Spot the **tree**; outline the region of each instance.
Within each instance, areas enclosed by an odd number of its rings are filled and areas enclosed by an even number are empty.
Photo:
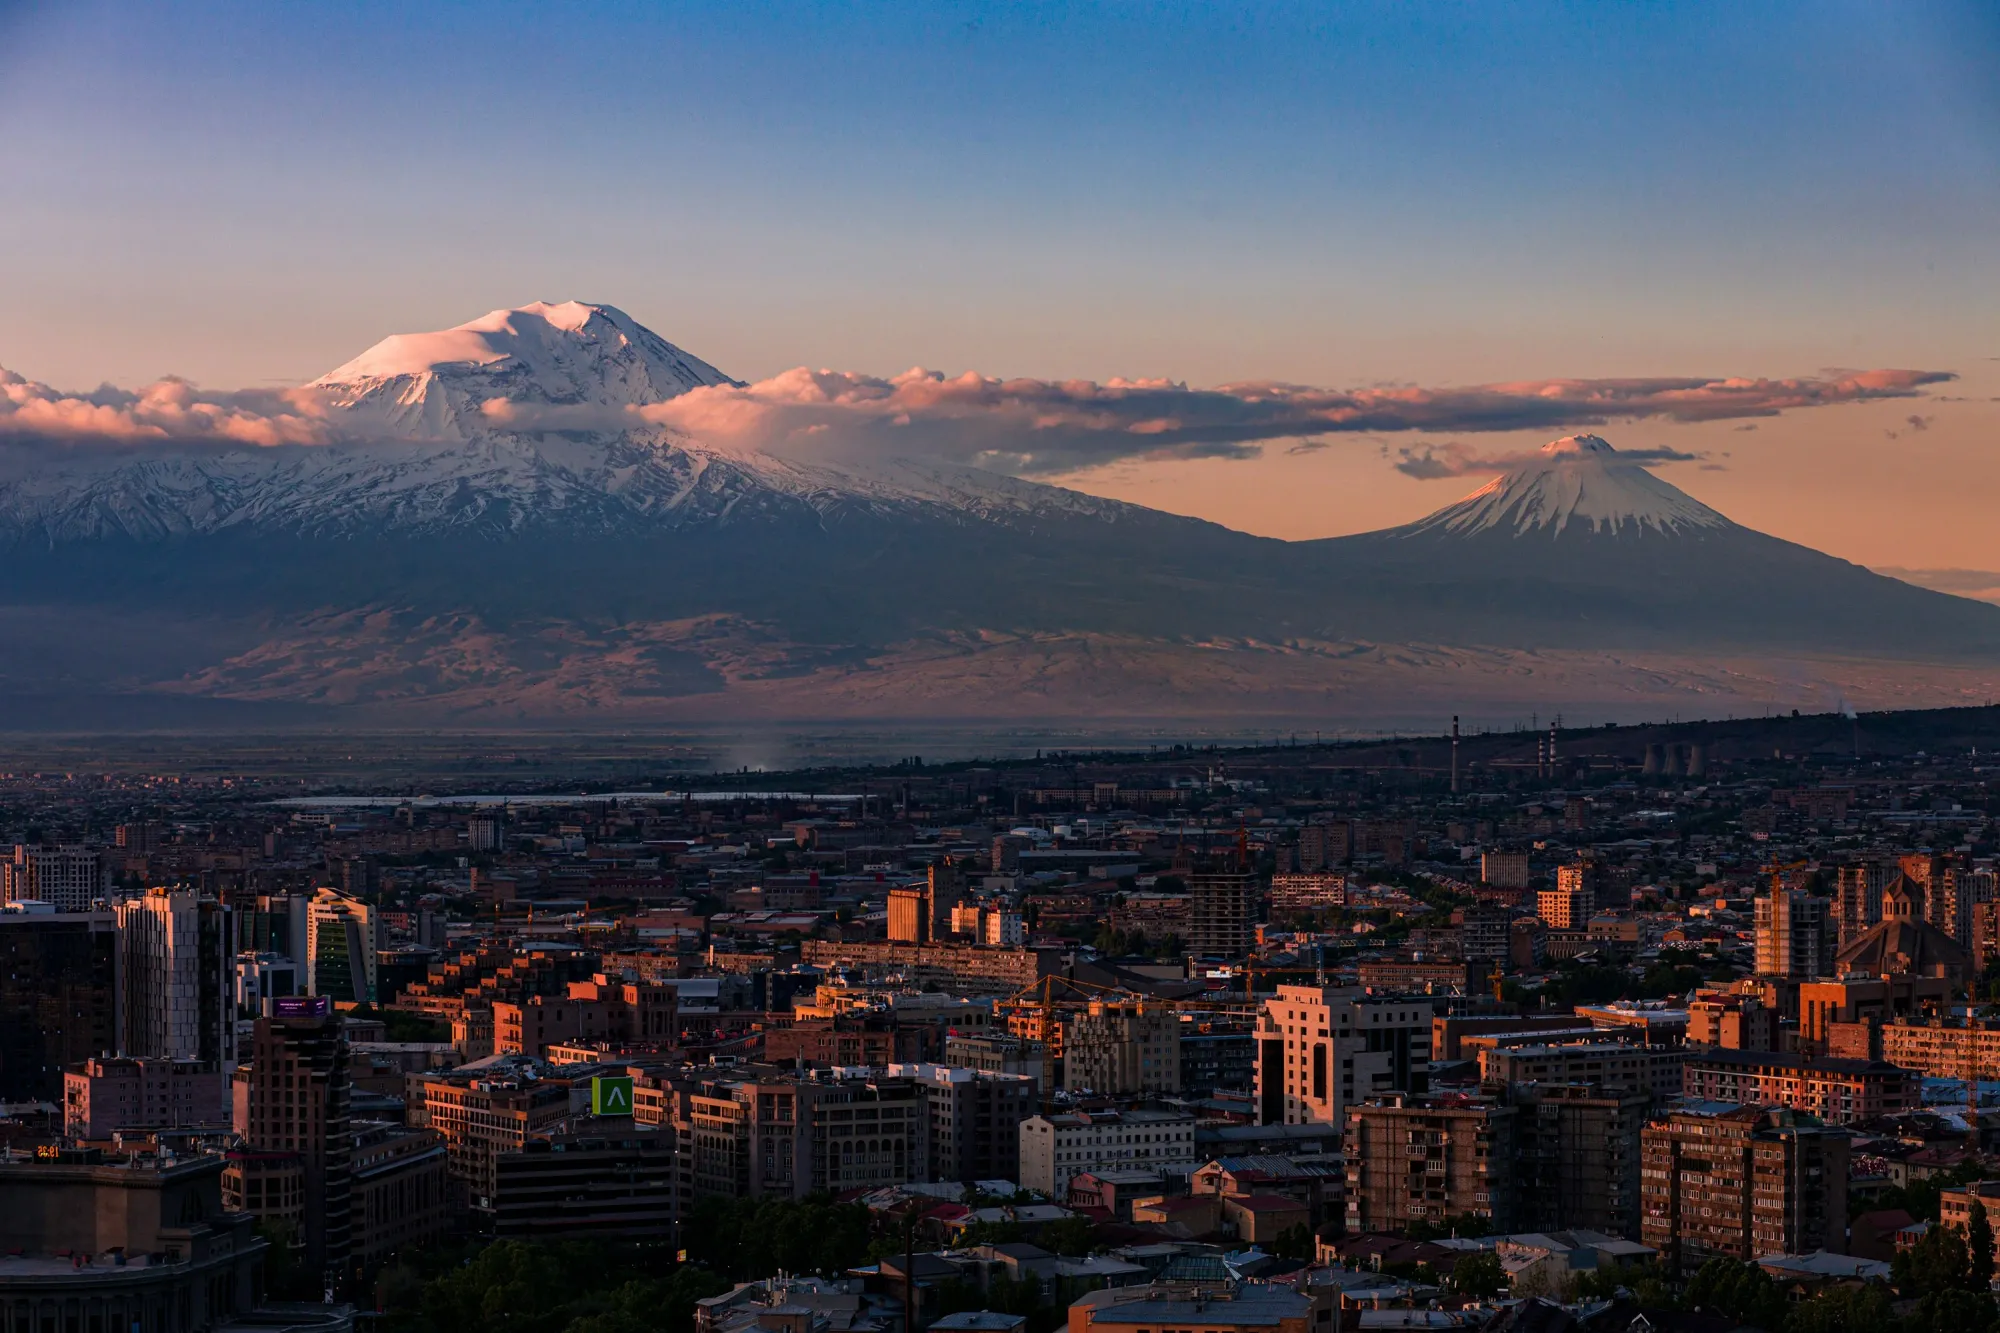
[[[1508,1284],[1507,1275],[1495,1251],[1481,1250],[1461,1256],[1453,1266],[1450,1276],[1451,1288],[1459,1294],[1474,1299],[1488,1299],[1506,1290]]]
[[[1869,1283],[1858,1288],[1834,1287],[1792,1308],[1783,1326],[1783,1333],[1882,1333],[1895,1328],[1897,1323],[1888,1291],[1879,1283]]]
[[[1316,1258],[1317,1240],[1313,1229],[1302,1223],[1286,1229],[1276,1237],[1271,1246],[1271,1253],[1278,1258],[1293,1259],[1309,1262]]]
[[[1989,1291],[1994,1271],[1995,1243],[1993,1230],[1987,1211],[1982,1202],[1975,1198],[1971,1209],[1968,1227],[1968,1245],[1969,1263],[1968,1286],[1975,1291]]]
[[[1770,1329],[1779,1327],[1786,1314],[1785,1298],[1765,1272],[1754,1264],[1719,1256],[1706,1262],[1688,1283],[1685,1298],[1690,1307]]]
[[[1892,1262],[1892,1282],[1904,1297],[1922,1297],[1946,1290],[1965,1290],[1971,1287],[1971,1261],[1965,1239],[1956,1228],[1934,1223],[1914,1248],[1896,1253]]]
[[[1952,1333],[1993,1333],[2000,1325],[2000,1317],[1990,1293],[1972,1291],[1960,1288],[1944,1288],[1927,1293],[1919,1303],[1916,1316],[1910,1325],[1912,1329],[1930,1333],[1935,1330],[1948,1330]]]
[[[1076,1257],[1088,1255],[1095,1239],[1096,1228],[1089,1218],[1082,1216],[1073,1216],[1045,1224],[1038,1231],[1036,1241],[1041,1247],[1057,1255]]]

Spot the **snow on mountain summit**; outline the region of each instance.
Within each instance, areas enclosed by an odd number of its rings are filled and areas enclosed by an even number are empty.
[[[1555,440],[1475,492],[1413,525],[1410,531],[1466,536],[1491,531],[1521,536],[1541,532],[1557,537],[1570,528],[1614,535],[1669,534],[1692,528],[1732,527],[1729,519],[1652,473],[1645,465],[1623,455],[1600,436],[1586,434]]]

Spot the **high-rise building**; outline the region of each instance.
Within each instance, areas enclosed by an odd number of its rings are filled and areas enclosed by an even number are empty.
[[[1883,893],[1891,877],[1890,867],[1880,861],[1864,861],[1838,867],[1832,904],[1838,947],[1844,948],[1881,921]]]
[[[1211,870],[1194,873],[1188,878],[1191,897],[1188,949],[1198,956],[1239,957],[1248,952],[1254,940],[1258,897],[1255,876],[1246,870]]]
[[[340,1286],[352,1245],[352,1135],[350,1123],[351,1073],[343,1020],[327,996],[293,998],[276,1002],[274,1016],[256,1020],[248,1063],[236,1073],[233,1124],[244,1145],[230,1165],[237,1178],[229,1186],[247,1210],[290,1231],[309,1269],[327,1273],[329,1282]]]
[[[0,902],[37,901],[52,904],[59,912],[87,912],[95,902],[108,901],[112,895],[111,865],[101,849],[86,846],[34,847],[16,844],[10,859],[0,863]]]
[[[236,951],[240,953],[265,954],[290,959],[303,966],[309,954],[309,899],[303,895],[285,894],[244,895],[232,900],[236,929]]]
[[[124,900],[115,905],[119,939],[123,1025],[119,1050],[127,1056],[199,1060],[223,1081],[236,1060],[234,930],[229,906],[189,889],[154,888],[138,898]]]
[[[1025,1074],[984,1072],[933,1064],[893,1064],[888,1067],[890,1077],[911,1079],[923,1092],[928,1106],[926,1179],[941,1182],[1017,1179],[1019,1171],[1019,1125],[1038,1110],[1036,1079]]]
[[[120,1039],[121,993],[118,984],[117,920],[109,910],[72,913],[32,910],[11,906],[0,910],[0,1101],[58,1103],[64,1097],[64,1071],[116,1047]]]
[[[1835,975],[1836,932],[1828,911],[1828,900],[1802,891],[1777,888],[1755,899],[1755,967],[1757,976],[1795,980],[1814,980]]]
[[[1358,988],[1281,985],[1275,996],[1263,1004],[1257,1023],[1256,1101],[1260,1123],[1343,1123],[1344,1107],[1358,1101],[1395,1092],[1420,1093],[1427,1090],[1433,1013],[1426,1000],[1369,997]]]
[[[1398,1096],[1348,1106],[1344,1112],[1347,1226],[1349,1232],[1405,1228],[1416,1221],[1431,1224],[1467,1214],[1484,1219],[1495,1233],[1515,1230],[1514,1143],[1516,1108],[1492,1102],[1435,1103],[1423,1098]]]
[[[317,890],[309,906],[307,939],[308,993],[337,1000],[373,1004],[378,998],[378,955],[382,945],[381,922],[373,906],[344,896],[327,887]]]
[[[1113,1095],[1160,1094],[1180,1092],[1179,1014],[1164,1005],[1145,1001],[1092,1000],[1085,1011],[1069,1016],[1064,1033],[1064,1088]]]
[[[1656,1100],[1649,1091],[1608,1088],[1591,1084],[1541,1082],[1513,1085],[1506,1094],[1516,1109],[1515,1225],[1522,1229],[1548,1231],[1583,1228],[1636,1240],[1640,1232],[1642,1132]]]
[[[1642,1133],[1641,1242],[1658,1250],[1667,1264],[1688,1272],[1717,1256],[1746,1261],[1769,1255],[1845,1250],[1846,1194],[1850,1150],[1847,1132],[1800,1119],[1789,1112],[1720,1103],[1700,1103],[1682,1107],[1649,1124]]]
[[[955,933],[954,912],[963,903],[958,864],[948,857],[930,867],[924,886],[891,889],[888,896],[888,939],[895,942],[924,944],[946,940]]]
[[[1590,887],[1572,885],[1566,888],[1560,884],[1554,888],[1541,890],[1537,895],[1536,915],[1548,928],[1562,930],[1582,930],[1588,927],[1590,918],[1595,912],[1595,893]]]
[[[1483,853],[1481,857],[1481,878],[1483,882],[1497,888],[1526,889],[1530,881],[1530,858],[1527,852],[1495,850]]]

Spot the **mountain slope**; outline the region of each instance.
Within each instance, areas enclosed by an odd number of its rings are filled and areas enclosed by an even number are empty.
[[[188,442],[113,448],[0,447],[0,616],[23,625],[73,624],[81,636],[157,635],[198,622],[155,662],[125,642],[53,656],[0,651],[0,688],[168,689],[270,704],[441,706],[509,717],[743,701],[765,715],[799,706],[953,707],[1064,712],[1076,701],[1185,699],[1188,709],[1232,711],[1264,679],[1278,708],[1364,689],[1386,699],[1398,672],[1499,699],[1525,679],[1576,683],[1601,660],[1605,697],[1677,698],[1647,661],[1728,654],[1726,677],[1786,675],[1753,665],[1759,653],[1949,664],[1961,695],[2000,659],[2000,608],[1916,588],[1737,525],[1594,435],[1558,441],[1464,499],[1404,528],[1291,544],[1046,485],[922,459],[803,461],[707,444],[651,423],[632,410],[736,382],[610,307],[572,302],[499,310],[449,331],[391,337],[311,385],[331,442],[267,447]],[[1556,677],[1532,664],[1549,651],[1568,655]]]

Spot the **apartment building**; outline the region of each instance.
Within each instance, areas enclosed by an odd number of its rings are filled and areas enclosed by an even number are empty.
[[[1526,889],[1530,882],[1530,861],[1528,853],[1521,851],[1489,851],[1482,854],[1480,860],[1481,881],[1496,888]]]
[[[1106,1171],[1192,1169],[1199,1164],[1194,1141],[1195,1117],[1187,1112],[1137,1110],[1032,1116],[1019,1125],[1020,1184],[1058,1199],[1066,1196],[1070,1179],[1080,1174],[1100,1175]]]
[[[1247,871],[1202,871],[1189,876],[1190,904],[1189,951],[1199,956],[1240,957],[1250,951],[1258,918],[1259,893],[1255,876]]]
[[[473,1207],[489,1207],[495,1182],[494,1163],[500,1154],[520,1151],[530,1139],[548,1134],[571,1116],[572,1092],[566,1084],[521,1077],[454,1077],[444,1073],[419,1079],[426,1123],[445,1140],[451,1174],[466,1185]]]
[[[981,1071],[935,1064],[896,1064],[887,1068],[891,1078],[908,1078],[921,1089],[928,1105],[926,1181],[1015,1180],[1019,1169],[1020,1124],[1035,1113],[1038,1102],[1037,1079],[1025,1074]]]
[[[1427,1090],[1433,1010],[1426,1000],[1371,997],[1357,988],[1282,985],[1260,1011],[1255,1034],[1258,1045],[1255,1085],[1259,1121],[1266,1124],[1343,1123],[1343,1109],[1352,1102],[1393,1092],[1420,1093]]]
[[[1782,1107],[1810,1114],[1830,1124],[1842,1125],[1919,1107],[1920,1076],[1916,1072],[1882,1061],[1803,1056],[1789,1053],[1713,1050],[1690,1054],[1683,1068],[1683,1094],[1692,1100]]]
[[[208,1063],[193,1059],[158,1059],[94,1057],[64,1075],[65,1134],[81,1139],[105,1139],[122,1130],[224,1126],[231,1122],[227,1077]]]
[[[678,1038],[677,992],[672,986],[615,981],[600,973],[589,980],[568,982],[564,996],[534,995],[517,1002],[497,1001],[492,1005],[495,1053],[543,1056],[551,1045],[600,1042],[629,1042],[671,1046]]]
[[[1180,1092],[1180,1038],[1182,1025],[1177,1011],[1163,1004],[1144,1001],[1092,1000],[1085,1011],[1070,1015],[1065,1025],[1063,1073],[1064,1088],[1106,1095],[1144,1095]]]
[[[682,1100],[681,1149],[688,1166],[689,1197],[802,1197],[815,1191],[872,1188],[918,1181],[928,1174],[929,1098],[915,1081],[844,1069],[795,1075],[711,1079],[692,1085]]]
[[[1876,1059],[1917,1071],[1927,1077],[1963,1079],[1971,1069],[1974,1078],[1983,1081],[2000,1079],[2000,1020],[1978,1019],[1969,1024],[1963,1019],[1948,1020],[1899,1018],[1875,1028],[1872,1035],[1879,1046]]]
[[[1614,1042],[1589,1042],[1569,1045],[1494,1046],[1478,1051],[1482,1084],[1503,1086],[1520,1083],[1587,1083],[1610,1089],[1641,1092],[1663,1100],[1681,1095],[1686,1052],[1684,1048],[1634,1045]]]
[[[52,905],[59,912],[87,912],[97,902],[108,902],[112,894],[112,868],[109,860],[99,848],[80,846],[42,847],[16,844],[10,858],[0,863],[0,902],[36,901]]]
[[[1275,874],[1271,881],[1271,907],[1274,914],[1290,914],[1344,906],[1347,898],[1347,876],[1342,872],[1314,871]]]
[[[1847,1180],[1850,1150],[1846,1131],[1798,1121],[1787,1112],[1729,1103],[1695,1102],[1650,1123],[1642,1133],[1641,1242],[1660,1251],[1665,1262],[1687,1272],[1718,1256],[1748,1261],[1769,1255],[1845,1250]]]
[[[1586,885],[1565,887],[1559,886],[1542,890],[1537,895],[1536,916],[1552,930],[1584,931],[1596,910],[1596,896],[1594,890]]]
[[[1495,1233],[1515,1230],[1514,1148],[1516,1108],[1492,1102],[1444,1103],[1417,1097],[1398,1096],[1348,1107],[1345,1112],[1346,1222],[1349,1232],[1399,1229],[1416,1222],[1434,1223],[1468,1213],[1487,1220]]]
[[[1506,1095],[1515,1108],[1515,1228],[1522,1230],[1548,1231],[1586,1229],[1632,1239],[1640,1234],[1642,1133],[1657,1100],[1644,1089],[1617,1090],[1586,1084],[1543,1083],[1510,1087]]]
[[[1756,897],[1754,909],[1755,970],[1758,977],[1802,981],[1834,976],[1838,930],[1828,900],[1803,891],[1780,888]]]

